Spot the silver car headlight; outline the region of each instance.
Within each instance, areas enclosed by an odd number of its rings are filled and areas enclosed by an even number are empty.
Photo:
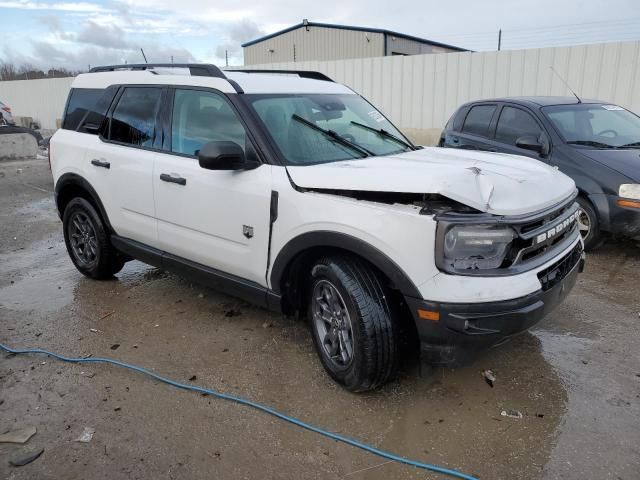
[[[504,260],[510,244],[516,236],[514,230],[508,227],[493,225],[456,225],[449,229],[445,235],[443,245],[444,264],[455,270],[482,270],[495,269],[501,266]]]
[[[619,188],[619,196],[625,198],[631,199],[640,200],[640,184],[621,184]]]

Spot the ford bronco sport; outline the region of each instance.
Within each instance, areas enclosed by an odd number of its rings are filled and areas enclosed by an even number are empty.
[[[556,170],[532,159],[504,154],[417,147],[360,95],[316,72],[285,72],[221,71],[216,66],[195,64],[174,65],[156,64],[100,67],[75,78],[66,106],[63,126],[51,139],[50,157],[57,205],[70,258],[81,273],[96,280],[110,278],[133,258],[192,278],[230,294],[286,314],[308,318],[316,350],[328,374],[351,391],[363,391],[382,385],[395,373],[400,351],[414,348],[431,364],[454,366],[470,361],[475,353],[531,327],[560,302],[572,288],[583,265],[583,244],[575,222],[579,212],[574,181]]]

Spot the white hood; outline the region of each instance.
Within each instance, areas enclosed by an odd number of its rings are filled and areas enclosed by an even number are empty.
[[[411,193],[439,194],[481,211],[499,215],[516,215],[536,212],[559,203],[574,192],[575,185],[573,180],[557,170],[543,163],[526,157],[495,153],[431,147],[390,156],[376,157],[306,166],[288,166],[287,169],[294,183],[302,188],[359,191],[400,192]]]

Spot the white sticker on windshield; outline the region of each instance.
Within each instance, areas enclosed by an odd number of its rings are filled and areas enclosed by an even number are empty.
[[[383,122],[385,120],[381,113],[375,110],[368,112],[368,116],[369,116],[375,121],[379,123],[379,122]]]
[[[614,111],[625,110],[621,107],[616,105],[602,105],[602,109],[603,108],[607,110]]]

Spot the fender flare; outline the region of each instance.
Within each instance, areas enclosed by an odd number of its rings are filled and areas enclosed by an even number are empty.
[[[367,260],[374,266],[380,270],[403,295],[418,298],[423,298],[418,289],[406,273],[391,259],[377,248],[360,239],[347,234],[330,231],[312,231],[300,235],[288,241],[278,254],[273,264],[270,277],[271,287],[276,293],[281,294],[281,282],[287,268],[295,257],[306,250],[316,247],[333,247],[348,251]]]
[[[114,229],[111,225],[105,209],[97,193],[90,183],[83,177],[75,173],[65,173],[60,177],[56,183],[54,191],[55,202],[60,217],[61,219],[64,213],[61,209],[59,203],[59,196],[62,191],[69,186],[78,187],[87,192],[89,196],[98,209],[99,213],[103,219],[109,231],[115,233]]]

